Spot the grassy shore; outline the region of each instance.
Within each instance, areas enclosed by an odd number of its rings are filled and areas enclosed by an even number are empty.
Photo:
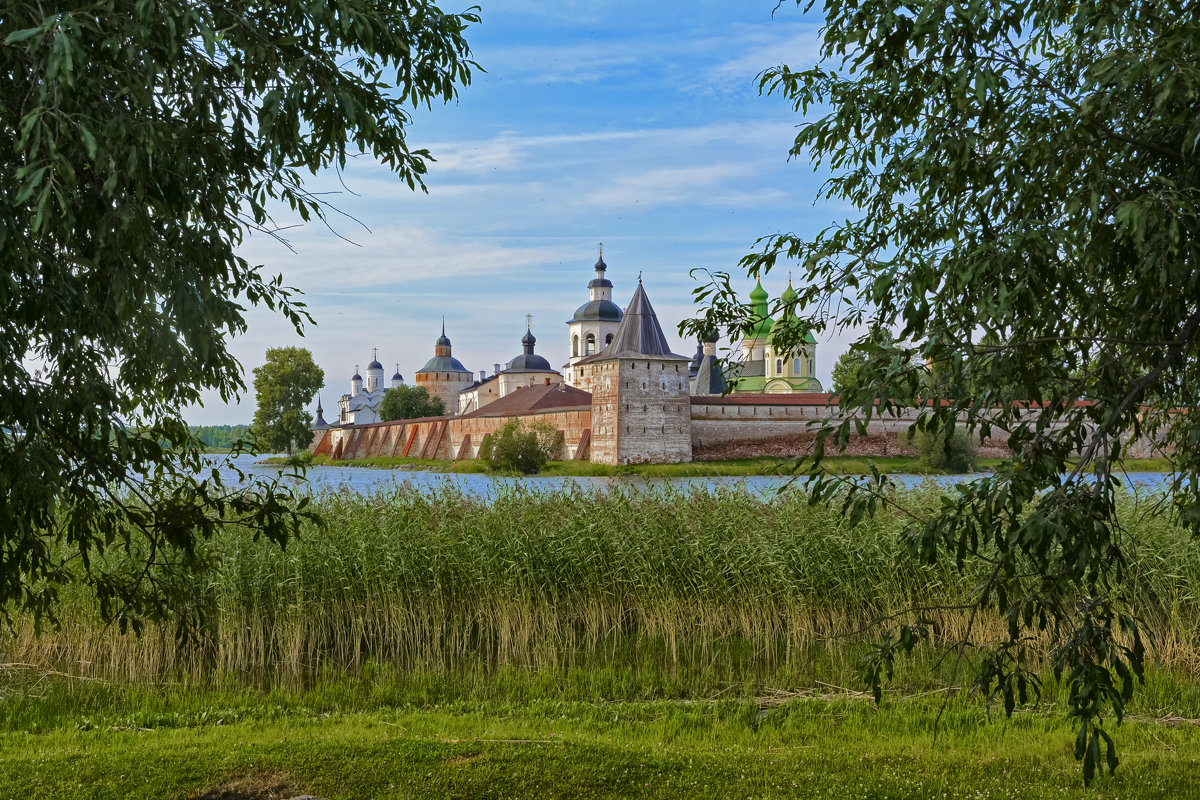
[[[604,465],[583,461],[551,461],[539,474],[543,476],[600,476],[705,477],[792,474],[794,460],[780,457],[759,457],[669,464]],[[352,460],[337,460],[322,455],[314,458],[313,465],[410,470],[466,474],[483,473],[488,471],[486,463],[478,460],[461,460],[457,461],[386,457],[380,457]],[[867,475],[873,467],[883,474],[909,474],[930,475],[943,473],[914,456],[869,457],[855,456],[827,456],[822,462],[826,471],[836,475]],[[1168,472],[1172,467],[1167,459],[1127,459],[1123,468],[1130,472]],[[979,471],[991,471],[1001,464],[1001,459],[980,459],[978,466]],[[286,463],[286,458],[265,459],[269,463]]]

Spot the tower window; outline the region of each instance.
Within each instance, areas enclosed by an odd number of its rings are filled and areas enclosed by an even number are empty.
[[[777,375],[782,375],[783,371],[783,359],[777,359],[776,362],[776,367],[775,367]]]
[[[793,359],[793,366],[792,368],[795,375],[801,375],[803,374],[801,358],[798,357]]]
[[[585,347],[585,354],[589,356],[596,354],[596,339],[594,334],[588,333],[586,338]]]
[[[606,335],[605,340],[605,344],[606,346],[612,342],[614,336],[611,332]]]
[[[572,357],[579,357],[579,338],[577,334],[572,337]]]

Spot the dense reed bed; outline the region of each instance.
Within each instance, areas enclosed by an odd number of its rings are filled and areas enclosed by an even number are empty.
[[[663,669],[786,668],[812,662],[815,651],[853,647],[853,634],[871,621],[907,607],[961,601],[975,581],[940,566],[920,567],[907,555],[899,514],[884,514],[849,530],[834,510],[810,507],[800,491],[765,500],[740,492],[638,492],[538,494],[517,490],[483,500],[445,491],[429,494],[404,491],[372,497],[336,493],[316,498],[329,527],[310,529],[282,550],[233,530],[212,543],[220,566],[202,579],[211,602],[211,639],[180,646],[167,629],[124,637],[98,623],[90,606],[68,599],[60,630],[37,636],[23,620],[2,648],[5,661],[51,665],[73,674],[142,680],[174,680],[301,685],[330,670],[357,674],[376,668],[440,672],[562,668],[601,663]],[[1131,558],[1126,590],[1145,620],[1163,665],[1193,673],[1200,664],[1200,549],[1152,508],[1129,500],[1123,509]],[[937,619],[944,640],[962,635],[966,619],[950,612]],[[916,490],[897,498],[917,511],[938,501],[934,490]],[[979,642],[999,634],[997,621],[983,618],[974,634]]]

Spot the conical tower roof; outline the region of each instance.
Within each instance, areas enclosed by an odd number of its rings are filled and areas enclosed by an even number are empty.
[[[600,360],[623,357],[652,356],[677,358],[684,360],[690,359],[672,352],[642,285],[640,279],[636,290],[613,337],[612,342],[593,358]]]

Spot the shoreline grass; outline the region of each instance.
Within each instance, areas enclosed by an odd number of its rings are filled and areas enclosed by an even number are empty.
[[[603,465],[585,461],[551,461],[537,474],[542,477],[591,476],[701,477],[729,477],[782,474],[791,474],[789,466],[793,459],[778,457],[759,457],[670,464]],[[488,472],[487,464],[478,460],[459,460],[455,461],[390,457],[379,457],[350,460],[334,460],[324,454],[313,458],[312,466],[328,466],[438,472],[454,474],[480,474]],[[867,457],[863,456],[826,456],[822,461],[824,470],[833,475],[869,475],[873,467],[883,474],[941,475],[946,473],[924,463],[916,456]],[[1124,471],[1169,473],[1172,469],[1170,461],[1164,458],[1126,459],[1123,465]],[[1001,458],[979,459],[978,472],[993,471],[1004,462]],[[263,463],[286,465],[287,460],[283,458],[266,458]]]

